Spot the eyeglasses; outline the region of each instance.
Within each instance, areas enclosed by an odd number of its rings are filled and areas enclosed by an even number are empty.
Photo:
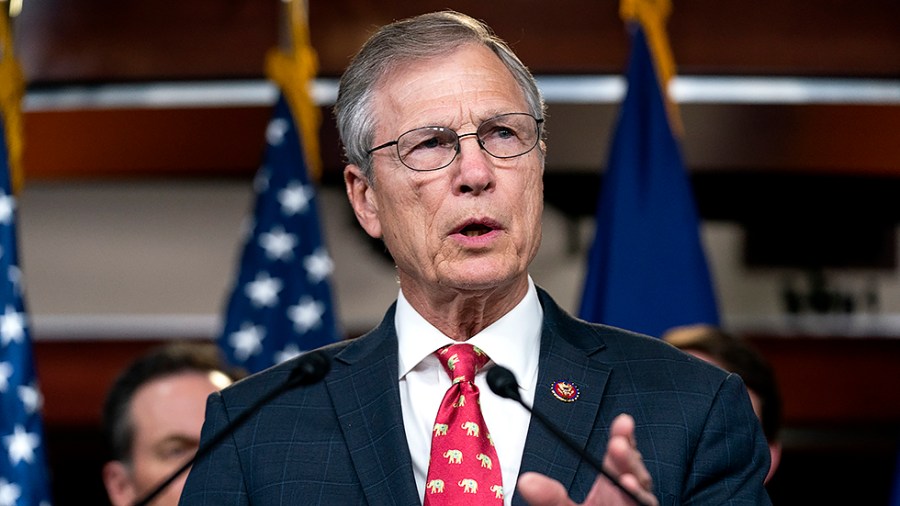
[[[460,140],[465,137],[475,136],[481,148],[496,159],[507,159],[517,157],[528,153],[537,145],[540,135],[540,129],[543,119],[538,119],[527,113],[508,113],[493,117],[483,122],[474,133],[459,134],[450,128],[435,126],[417,128],[404,133],[394,140],[369,149],[367,155],[387,147],[395,146],[401,163],[414,171],[431,171],[443,168],[451,164],[460,151]]]

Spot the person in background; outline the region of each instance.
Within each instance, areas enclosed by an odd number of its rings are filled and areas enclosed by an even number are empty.
[[[335,112],[348,163],[343,171],[346,191],[358,222],[371,237],[382,240],[395,263],[400,292],[379,326],[366,335],[322,348],[332,367],[321,382],[289,391],[252,413],[247,422],[193,466],[182,495],[181,505],[412,504],[568,505],[578,501],[597,506],[633,504],[632,499],[601,476],[514,401],[492,394],[486,376],[499,365],[513,372],[522,397],[599,460],[644,504],[771,504],[762,482],[769,465],[765,441],[740,378],[690,357],[657,339],[607,326],[590,324],[570,316],[531,280],[528,270],[541,243],[545,146],[543,138],[544,103],[534,77],[513,52],[482,23],[459,12],[443,11],[397,21],[379,29],[355,56],[341,79]],[[292,360],[253,376],[209,397],[202,441],[208,441],[249,405],[281,385],[298,363]]]
[[[767,484],[776,471],[781,460],[782,446],[779,433],[781,425],[782,411],[782,403],[780,393],[774,373],[770,365],[760,353],[748,343],[712,326],[700,324],[671,328],[663,336],[663,340],[688,353],[720,367],[724,370],[738,374],[746,384],[753,408],[760,421],[767,440],[771,457],[771,464],[765,480]]]
[[[230,369],[221,361],[218,348],[210,343],[172,343],[154,349],[137,359],[122,371],[109,390],[103,410],[104,430],[113,458],[103,466],[102,476],[110,501],[115,506],[129,506],[150,491],[193,456],[198,446],[207,395],[230,384],[242,374]],[[186,473],[168,487],[153,504],[161,506],[176,505],[186,477]]]

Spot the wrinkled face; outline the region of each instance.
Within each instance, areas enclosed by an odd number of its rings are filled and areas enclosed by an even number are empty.
[[[397,265],[404,293],[417,290],[426,293],[444,290],[485,290],[523,282],[540,243],[543,194],[543,143],[525,155],[510,159],[497,159],[482,150],[473,135],[460,139],[460,152],[450,166],[431,172],[416,172],[401,164],[394,147],[372,153],[374,182],[371,186],[354,175],[355,167],[349,165],[345,174],[350,198],[360,222],[370,235],[383,238]],[[485,120],[504,113],[529,112],[524,96],[512,75],[495,55],[485,47],[469,45],[436,59],[404,65],[385,78],[377,91],[374,103],[377,122],[375,145],[391,141],[411,129],[427,126],[448,127],[461,134],[474,132]]]
[[[117,461],[109,463],[104,470],[104,479],[112,502],[116,505],[131,504],[145,495],[193,456],[197,449],[204,418],[206,399],[209,394],[227,385],[230,381],[220,373],[183,372],[160,378],[144,385],[136,391],[131,401],[130,414],[134,430],[133,435],[132,460],[130,466]],[[183,473],[151,504],[158,505],[177,505],[187,474]]]

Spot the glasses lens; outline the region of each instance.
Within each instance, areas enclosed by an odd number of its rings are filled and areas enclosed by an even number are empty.
[[[419,171],[427,171],[441,168],[449,164],[456,155],[457,135],[453,130],[441,127],[424,127],[409,131],[398,138],[397,147],[400,160],[409,168]]]
[[[519,156],[528,152],[537,144],[538,136],[538,123],[532,116],[522,113],[510,113],[491,118],[482,124],[478,129],[477,134],[482,143],[483,148],[491,155],[498,158],[509,158]]]

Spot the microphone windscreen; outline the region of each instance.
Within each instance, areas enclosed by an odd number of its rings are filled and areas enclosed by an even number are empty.
[[[508,368],[497,365],[488,370],[486,379],[491,390],[497,395],[509,399],[522,402],[518,391],[519,387],[516,379],[513,373]]]
[[[291,387],[309,385],[319,382],[330,371],[331,363],[329,358],[322,351],[310,351],[299,357],[290,375],[288,382]]]

